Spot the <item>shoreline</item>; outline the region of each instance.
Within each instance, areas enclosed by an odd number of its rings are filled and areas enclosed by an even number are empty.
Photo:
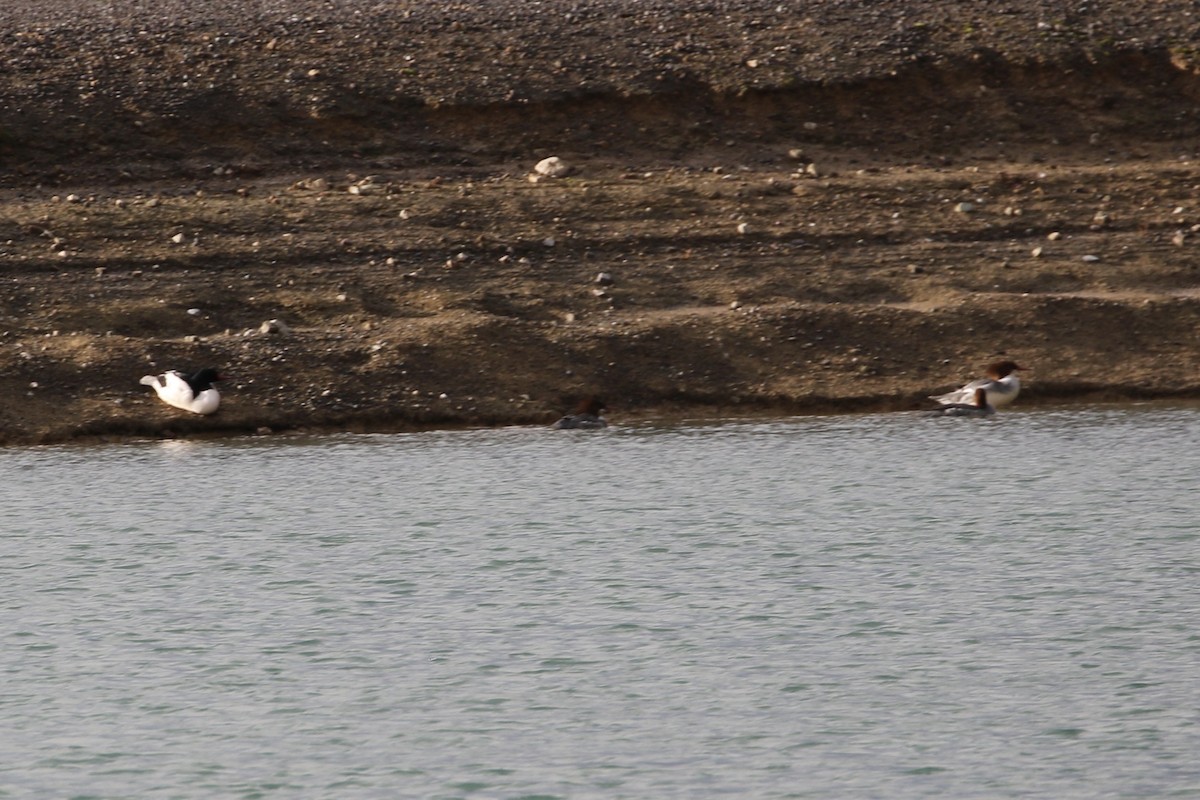
[[[290,427],[253,426],[242,424],[226,428],[215,415],[202,420],[185,418],[166,422],[159,427],[150,422],[137,431],[122,423],[111,431],[73,431],[47,432],[29,439],[0,438],[0,449],[51,446],[91,446],[161,441],[220,441],[253,438],[307,438],[346,435],[381,435],[490,430],[513,428],[534,429],[551,427],[547,419],[471,420],[420,423],[409,420],[343,420],[328,422],[307,420]],[[698,406],[642,409],[628,416],[607,415],[610,429],[652,426],[713,425],[733,422],[885,414],[918,415],[937,406],[893,398],[854,398],[845,400],[817,400],[797,406]],[[1200,403],[1200,391],[1160,395],[1149,395],[1134,391],[1079,387],[1063,396],[1022,396],[1023,402],[1004,410],[1000,415],[1074,409],[1118,409],[1142,406],[1159,408],[1195,406]]]

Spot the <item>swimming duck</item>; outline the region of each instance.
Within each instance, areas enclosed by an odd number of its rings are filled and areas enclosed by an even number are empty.
[[[176,370],[170,370],[159,375],[148,375],[141,378],[140,383],[154,388],[159,398],[168,405],[202,415],[212,414],[217,410],[220,402],[220,396],[217,390],[212,384],[225,378],[216,369],[203,368],[190,377]]]
[[[601,429],[607,427],[607,422],[599,413],[605,409],[605,404],[596,397],[587,397],[580,401],[574,414],[564,416],[552,425],[552,429]]]
[[[967,404],[973,402],[976,389],[986,390],[986,402],[996,409],[1009,404],[1016,398],[1020,390],[1020,381],[1015,372],[1024,368],[1010,360],[1004,360],[989,365],[986,370],[986,378],[973,381],[954,391],[938,396],[931,396],[931,398],[945,405],[952,404]]]
[[[975,389],[973,403],[956,403],[944,404],[939,408],[925,413],[927,416],[942,417],[986,417],[995,414],[995,408],[988,401],[988,391],[981,387]]]

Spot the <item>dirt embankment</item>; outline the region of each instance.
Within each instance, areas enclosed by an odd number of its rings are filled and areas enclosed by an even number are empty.
[[[14,33],[1,45],[0,91],[7,113],[0,134],[0,441],[25,442],[103,436],[549,422],[582,393],[603,394],[616,420],[656,415],[912,408],[1002,353],[1028,366],[1024,403],[1200,395],[1200,67],[1200,14],[1188,4],[916,3],[885,12],[868,3],[545,4],[534,18],[498,3],[449,7],[287,3],[287,14],[229,4],[195,19],[168,2],[154,19],[124,15],[116,2],[69,19],[16,3],[0,13]],[[149,372],[209,365],[231,373],[219,414],[194,418],[153,401],[136,380]],[[555,154],[574,168],[567,177],[529,179],[535,162]],[[261,331],[274,318],[285,331]]]

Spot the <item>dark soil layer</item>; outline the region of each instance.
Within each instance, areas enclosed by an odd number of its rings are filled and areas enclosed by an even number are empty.
[[[0,12],[0,442],[24,443],[111,436],[546,423],[584,394],[603,394],[616,421],[653,416],[916,408],[1002,353],[1030,367],[1019,403],[1200,396],[1200,10],[1191,2],[596,2],[434,4],[397,2],[126,3],[10,0]],[[231,373],[220,412],[204,419],[165,407],[136,382],[145,373],[210,365]],[[574,168],[568,177],[530,179],[535,163],[557,155]],[[273,318],[285,331],[260,331]]]

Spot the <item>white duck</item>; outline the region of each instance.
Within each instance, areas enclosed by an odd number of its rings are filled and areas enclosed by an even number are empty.
[[[985,417],[993,415],[995,411],[994,407],[988,403],[986,388],[975,388],[973,402],[969,404],[963,403],[956,403],[944,404],[939,408],[925,413],[928,417]]]
[[[1015,372],[1024,368],[1010,360],[994,362],[986,368],[986,378],[973,381],[954,391],[930,398],[944,405],[957,404],[969,404],[974,402],[976,390],[983,389],[986,393],[986,402],[996,409],[1009,404],[1018,396],[1021,384]]]
[[[159,398],[168,405],[198,414],[206,415],[214,413],[220,405],[220,396],[212,382],[223,380],[224,376],[214,369],[204,368],[189,377],[179,371],[171,370],[158,375],[148,375],[141,378],[140,383],[154,388]]]

